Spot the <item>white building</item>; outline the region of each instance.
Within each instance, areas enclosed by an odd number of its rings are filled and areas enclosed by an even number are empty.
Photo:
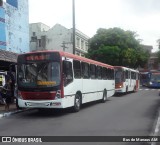
[[[48,26],[42,23],[33,23],[29,25],[30,35],[30,51],[43,50],[58,50],[65,51],[71,53],[73,53],[73,31],[72,29],[68,29],[63,26],[59,24],[57,24],[51,28]],[[81,32],[77,30],[76,29],[75,37],[76,41],[75,39],[76,46],[75,53],[82,56],[88,51],[88,41],[89,37]]]

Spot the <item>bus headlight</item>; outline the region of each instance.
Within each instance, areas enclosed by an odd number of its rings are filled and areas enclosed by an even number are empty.
[[[150,82],[148,83],[151,85],[154,83]]]
[[[62,91],[58,90],[55,97],[55,101],[56,99],[60,99],[61,97],[61,92]]]

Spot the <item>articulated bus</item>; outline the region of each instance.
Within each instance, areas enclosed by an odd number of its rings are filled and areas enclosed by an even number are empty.
[[[51,51],[43,51],[33,52],[22,54],[18,56],[17,65],[17,75],[18,97],[18,106],[22,108],[66,108],[71,107],[75,112],[79,111],[82,104],[93,101],[98,100],[104,102],[115,93],[115,89],[114,68],[113,66],[102,63],[68,53],[59,51],[55,51],[49,50]]]
[[[115,87],[116,93],[126,93],[132,91],[138,91],[139,87],[139,71],[125,67],[121,66],[115,66]]]

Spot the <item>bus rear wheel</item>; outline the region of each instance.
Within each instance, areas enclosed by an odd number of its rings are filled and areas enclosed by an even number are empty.
[[[138,91],[137,90],[135,85],[133,91],[134,92]]]
[[[78,94],[75,95],[74,106],[72,108],[73,113],[74,112],[78,112],[80,110],[81,106],[81,96]]]
[[[103,103],[105,103],[107,100],[107,91],[105,89],[103,92],[103,97],[101,101]]]

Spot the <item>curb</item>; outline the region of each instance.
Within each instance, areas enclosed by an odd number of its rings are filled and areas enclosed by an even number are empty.
[[[158,109],[157,116],[156,120],[155,120],[153,129],[152,130],[152,134],[151,132],[150,136],[156,136],[154,137],[159,136],[160,128],[160,106]],[[157,142],[151,142],[151,144],[149,145],[157,145]]]
[[[3,113],[0,113],[0,119],[4,117],[7,117],[13,114],[15,114],[23,112],[28,110],[30,109],[26,109],[22,110],[17,110]]]

